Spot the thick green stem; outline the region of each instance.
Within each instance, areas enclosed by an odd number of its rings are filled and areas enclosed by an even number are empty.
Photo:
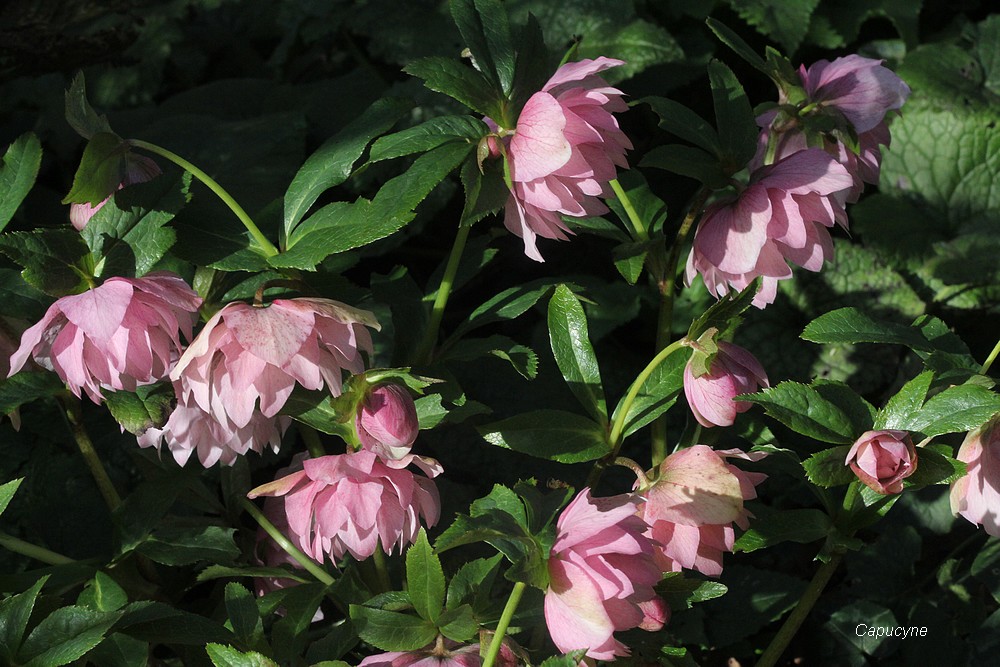
[[[17,553],[50,565],[63,565],[77,562],[70,558],[4,533],[0,531],[0,546],[1,546],[12,552]]]
[[[325,456],[326,452],[319,436],[315,429],[304,424],[298,423],[298,429],[299,433],[309,452],[311,458],[317,458]]]
[[[113,512],[121,505],[121,499],[100,459],[84,426],[81,407],[79,401],[74,397],[67,394],[59,398],[75,441],[104,500],[109,509]]]
[[[275,542],[306,570],[320,582],[328,586],[334,583],[333,577],[328,573],[315,561],[301,551],[293,544],[268,520],[257,506],[246,498],[242,498],[241,503],[244,508]]]
[[[634,228],[636,238],[640,241],[648,240],[649,234],[644,222],[638,214],[627,194],[616,179],[612,179],[610,184],[616,196],[622,205],[628,217]]]
[[[388,592],[393,590],[391,580],[389,576],[386,555],[382,549],[381,544],[378,544],[373,555],[373,560],[378,582],[382,592]]]
[[[587,480],[587,486],[593,488],[599,480],[604,470],[617,456],[623,440],[622,436],[629,411],[644,383],[653,372],[668,356],[682,347],[686,339],[682,338],[672,343],[659,352],[640,373],[632,384],[621,405],[613,422],[608,440],[612,448],[610,453],[595,463]]]
[[[263,254],[268,257],[279,254],[279,250],[274,246],[260,230],[245,211],[231,195],[206,173],[195,165],[174,153],[157,145],[140,140],[128,140],[131,145],[161,156],[169,160],[189,172],[217,195],[233,212],[249,232]]]
[[[445,269],[432,309],[429,321],[417,351],[416,358],[419,363],[429,363],[438,335],[443,316],[455,279],[469,234],[471,226],[460,224]]]
[[[781,656],[819,598],[843,557],[843,553],[834,553],[828,562],[822,563],[807,587],[797,604],[757,663],[755,667],[773,667]]]
[[[1000,352],[1000,339],[998,341],[983,364],[980,373],[985,374],[987,373]]]
[[[492,667],[500,651],[505,635],[519,603],[526,586],[524,582],[516,582],[504,609],[486,654],[483,660],[482,667]]]

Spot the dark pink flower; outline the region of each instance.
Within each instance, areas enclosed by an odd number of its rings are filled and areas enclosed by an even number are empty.
[[[50,306],[42,320],[24,332],[19,349],[10,358],[10,376],[18,372],[31,356],[42,367],[55,371],[77,397],[83,389],[96,404],[103,401],[101,389],[134,391],[137,386],[150,384],[166,377],[181,353],[180,331],[190,340],[193,323],[202,301],[179,276],[165,272],[154,272],[140,278],[111,277],[101,285],[80,294],[62,297]]]
[[[118,188],[119,190],[134,184],[148,182],[162,173],[157,164],[150,158],[129,152],[126,158],[126,169],[124,177]],[[95,214],[112,198],[113,192],[108,197],[94,205],[84,203],[71,205],[69,215],[71,223],[76,230],[81,231]]]
[[[969,432],[958,451],[957,459],[967,464],[967,473],[951,484],[951,511],[973,523],[982,525],[987,533],[995,537],[1000,537],[1000,422],[992,420],[979,429]]]
[[[669,609],[652,588],[660,579],[661,572],[653,559],[654,545],[644,534],[646,527],[637,514],[641,501],[634,493],[605,498],[592,498],[589,489],[584,489],[562,512],[557,522],[557,534],[548,562],[550,584],[544,599],[545,620],[553,643],[564,653],[579,649],[587,649],[587,656],[600,660],[609,660],[629,654],[629,649],[615,638],[612,633],[637,627],[652,631],[660,629],[669,617]]]
[[[403,469],[389,467],[372,452],[362,450],[358,452],[304,460],[302,470],[250,491],[249,497],[268,496],[284,497],[284,506],[290,531],[299,537],[297,546],[313,559],[322,562],[327,553],[335,562],[348,553],[358,560],[365,560],[380,546],[388,554],[398,545],[400,552],[415,540],[422,520],[427,527],[435,525],[440,515],[440,503],[436,487],[432,480]],[[436,465],[428,472],[435,475],[442,470]]]
[[[601,215],[609,210],[597,197],[609,195],[608,182],[616,177],[616,167],[628,168],[624,152],[633,146],[620,129],[613,113],[627,110],[620,91],[610,86],[597,73],[625,63],[600,56],[595,60],[585,60],[562,65],[541,90],[530,97],[521,112],[506,148],[512,184],[512,192],[505,209],[505,227],[524,240],[525,254],[532,259],[543,261],[536,245],[536,236],[566,241],[568,229],[560,216],[579,217]],[[505,132],[511,128],[498,128],[491,119],[486,119],[492,128]]]
[[[374,452],[385,460],[399,460],[407,455],[416,439],[419,428],[418,418],[414,402],[408,391],[402,386],[394,384],[383,384],[369,390],[359,408],[355,421],[356,432],[363,447]]]
[[[876,430],[863,433],[849,450],[845,462],[865,485],[880,494],[895,494],[902,492],[904,479],[916,471],[918,462],[916,450],[911,440],[909,432],[900,430]]]
[[[643,493],[646,500],[640,513],[648,528],[647,535],[657,544],[656,561],[663,571],[679,571],[683,568],[696,570],[711,577],[721,575],[723,554],[732,551],[735,539],[733,523],[745,530],[752,515],[744,506],[744,501],[757,498],[755,487],[767,478],[764,474],[743,471],[726,461],[730,457],[757,460],[763,457],[762,453],[746,454],[738,450],[715,451],[704,445],[696,445],[668,456],[660,465],[657,478]]]
[[[717,354],[712,362],[709,372],[698,377],[694,376],[690,359],[684,370],[683,380],[685,395],[696,420],[704,427],[721,426],[732,426],[737,415],[751,408],[751,403],[744,401],[735,401],[734,397],[742,394],[755,393],[760,386],[769,387],[769,382],[763,367],[753,355],[742,347],[723,341],[719,341]]]
[[[712,204],[706,210],[699,224],[687,263],[686,282],[690,285],[696,275],[701,274],[708,291],[719,298],[731,289],[742,290],[758,277],[762,277],[762,286],[752,302],[760,309],[774,300],[778,281],[792,277],[787,261],[811,271],[819,271],[825,261],[833,257],[833,242],[828,229],[838,222],[846,227],[846,215],[842,200],[837,194],[851,187],[853,181],[845,168],[821,149],[807,149],[752,172],[748,186],[734,198]]]
[[[478,667],[482,664],[480,644],[459,645],[455,642],[439,636],[436,644],[416,651],[383,653],[370,656],[362,660],[359,667]],[[494,664],[503,667],[515,667],[518,663],[517,658],[512,649],[504,641]]]
[[[314,298],[277,299],[266,307],[256,307],[240,302],[230,303],[214,315],[181,357],[171,374],[180,404],[208,413],[218,426],[212,426],[218,442],[225,442],[250,425],[258,410],[267,419],[273,418],[284,405],[296,383],[311,391],[325,388],[337,397],[341,391],[343,371],[358,373],[365,369],[361,351],[371,352],[372,344],[366,326],[378,329],[378,323],[370,312],[353,308],[333,300]]]

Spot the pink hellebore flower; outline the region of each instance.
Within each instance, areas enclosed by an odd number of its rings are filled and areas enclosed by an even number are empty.
[[[860,436],[848,452],[845,462],[865,485],[881,494],[896,494],[902,492],[904,479],[916,471],[918,462],[916,450],[907,431],[897,430],[878,430],[866,432]]]
[[[39,365],[56,372],[77,397],[83,389],[96,404],[103,401],[101,389],[134,391],[137,386],[153,383],[164,378],[180,355],[180,331],[190,340],[193,323],[201,300],[179,276],[166,272],[154,272],[140,278],[113,277],[84,293],[62,297],[50,306],[43,319],[23,333],[20,346],[10,359],[10,375],[18,373],[31,355]]]
[[[951,511],[975,524],[981,524],[987,533],[1000,538],[1000,422],[993,420],[980,428],[970,432],[959,449],[957,459],[967,464],[967,473],[951,484]]]
[[[434,481],[404,469],[389,467],[372,452],[364,451],[304,460],[302,470],[252,490],[247,497],[284,496],[284,506],[290,531],[297,536],[297,546],[310,557],[322,563],[327,553],[335,562],[348,553],[358,561],[373,555],[379,544],[388,555],[397,544],[401,551],[415,540],[422,520],[429,527],[435,525],[440,515],[440,502]],[[434,477],[441,472],[440,465],[429,459],[416,462],[429,473]]]
[[[480,643],[463,646],[439,636],[436,644],[417,651],[403,652],[391,652],[369,656],[362,660],[359,667],[478,667],[482,664]],[[516,667],[518,660],[512,649],[504,641],[494,664],[503,667]]]
[[[755,393],[759,386],[768,387],[769,383],[765,371],[757,359],[742,347],[719,340],[717,354],[708,373],[695,378],[689,361],[684,370],[683,381],[685,396],[696,419],[703,427],[730,426],[734,423],[737,414],[747,411],[753,405],[746,401],[735,401],[734,397],[741,394]]]
[[[696,570],[711,577],[721,575],[723,553],[732,551],[735,539],[733,523],[746,531],[751,513],[744,508],[744,501],[757,498],[755,487],[768,477],[761,473],[745,472],[726,461],[732,457],[755,461],[764,457],[762,452],[747,454],[737,450],[715,451],[704,445],[696,445],[668,456],[660,465],[657,479],[644,493],[646,501],[641,510],[641,516],[649,527],[647,534],[658,546],[655,553],[656,561],[663,571],[679,571],[683,568]]]
[[[379,325],[372,314],[329,299],[297,298],[276,300],[266,307],[256,307],[240,302],[230,303],[215,314],[180,358],[171,374],[180,404],[208,413],[218,426],[212,428],[217,440],[224,443],[250,425],[258,408],[265,418],[273,418],[284,405],[296,383],[311,391],[326,388],[336,397],[341,391],[343,370],[359,374],[365,367],[360,351],[372,352],[372,342],[366,326],[378,329]]]
[[[660,629],[669,617],[669,610],[663,600],[654,593],[653,586],[660,580],[661,571],[653,560],[654,544],[643,534],[646,528],[637,514],[641,501],[634,493],[605,498],[592,498],[589,489],[584,489],[562,512],[557,523],[557,536],[548,561],[550,585],[544,596],[544,616],[553,643],[564,653],[579,649],[587,649],[587,656],[602,661],[629,654],[629,648],[614,638],[612,633],[637,627],[652,631]]]
[[[562,65],[540,91],[530,97],[520,113],[515,130],[506,147],[513,189],[505,210],[505,227],[524,240],[525,254],[536,261],[543,261],[536,245],[536,236],[567,241],[568,228],[561,219],[562,215],[577,217],[601,215],[609,210],[597,197],[609,195],[608,182],[616,177],[616,167],[628,168],[624,152],[633,146],[619,127],[613,113],[627,110],[621,91],[610,86],[597,74],[605,69],[623,65],[623,61],[600,57],[594,60],[584,60]],[[491,128],[498,129],[492,119],[486,119]]]
[[[786,260],[811,271],[819,271],[825,261],[833,257],[833,241],[827,229],[837,222],[846,227],[846,212],[838,193],[851,187],[853,181],[845,168],[821,149],[806,149],[754,171],[747,188],[734,198],[712,204],[706,210],[698,227],[687,263],[686,281],[689,286],[697,273],[701,274],[708,291],[719,298],[731,289],[742,290],[758,276],[763,277],[762,286],[752,302],[760,309],[775,299],[778,281],[793,276]]]
[[[122,181],[118,186],[119,190],[134,184],[148,182],[162,173],[157,164],[151,159],[145,156],[129,153],[126,158],[126,172]],[[82,231],[92,217],[112,198],[113,192],[108,197],[94,205],[86,203],[71,205],[69,215],[72,226],[78,231]]]
[[[408,454],[418,434],[419,426],[415,404],[408,391],[402,386],[395,384],[384,384],[375,387],[368,392],[359,408],[355,421],[356,432],[363,447],[378,454],[383,460],[400,460]]]

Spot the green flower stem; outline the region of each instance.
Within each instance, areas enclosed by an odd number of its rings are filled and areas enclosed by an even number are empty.
[[[62,565],[75,563],[75,560],[12,536],[0,531],[0,545],[8,550],[28,557],[49,565]]]
[[[373,556],[373,560],[379,586],[382,592],[388,592],[394,590],[389,576],[386,558],[386,555],[383,550],[381,544],[377,544]]]
[[[649,239],[649,234],[644,222],[638,214],[627,194],[621,186],[617,179],[610,180],[611,187],[624,209],[628,217],[634,228],[637,240],[644,241]]]
[[[527,584],[521,582],[516,582],[503,611],[492,639],[482,663],[482,667],[492,667],[500,651],[505,635],[525,589]]]
[[[299,433],[309,452],[311,458],[318,458],[326,455],[326,451],[316,430],[305,424],[299,423],[297,426]]]
[[[241,502],[243,507],[276,543],[320,582],[328,586],[334,583],[333,577],[328,573],[315,561],[306,555],[288,540],[264,515],[258,507],[247,498],[242,498]]]
[[[168,150],[157,145],[140,140],[129,140],[130,145],[164,157],[189,172],[217,195],[233,212],[249,232],[264,255],[270,257],[279,254],[279,250],[272,244],[260,230],[245,211],[228,192],[206,173],[187,160]]]
[[[1000,352],[1000,339],[998,341],[983,364],[980,373],[985,375],[987,373]]]
[[[660,351],[640,373],[632,384],[622,403],[617,415],[612,425],[608,441],[613,449],[610,453],[596,462],[588,477],[586,485],[592,488],[597,484],[605,468],[616,459],[622,443],[625,421],[629,411],[644,383],[652,373],[668,356],[682,347],[687,339],[682,338],[670,344]]]
[[[754,667],[773,667],[777,662],[819,598],[843,557],[843,553],[834,553],[828,562],[822,564],[815,574],[795,607]]]
[[[58,399],[65,414],[75,441],[89,469],[108,508],[113,512],[121,505],[121,499],[100,459],[86,430],[83,423],[82,411],[78,399],[66,393]]]
[[[471,226],[460,224],[448,260],[442,280],[436,295],[427,327],[417,350],[416,359],[419,363],[430,363],[434,346],[437,339],[441,322],[455,279],[469,234]]]

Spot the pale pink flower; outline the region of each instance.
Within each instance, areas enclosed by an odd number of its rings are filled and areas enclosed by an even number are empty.
[[[358,561],[373,555],[379,544],[388,555],[398,545],[400,552],[415,540],[422,520],[427,527],[435,525],[440,515],[440,502],[435,484],[431,479],[413,474],[409,470],[389,467],[372,452],[363,451],[304,460],[302,470],[252,490],[247,497],[284,496],[286,515],[291,532],[298,536],[297,546],[313,559],[322,562],[327,553],[335,563],[348,553]],[[428,474],[437,475],[442,469],[434,462]]]
[[[708,291],[719,298],[731,289],[742,290],[758,277],[762,277],[762,285],[752,304],[760,308],[774,301],[778,281],[793,276],[787,261],[811,271],[819,271],[825,261],[833,257],[833,242],[828,229],[838,222],[846,227],[847,218],[842,199],[837,194],[851,187],[853,181],[845,168],[821,149],[807,149],[752,172],[748,186],[735,197],[712,204],[706,210],[699,224],[687,263],[686,281],[689,286],[696,275],[701,274]]]
[[[746,454],[738,450],[715,451],[704,445],[696,445],[669,455],[659,466],[657,479],[643,492],[646,501],[641,508],[641,515],[648,527],[647,534],[656,544],[655,560],[663,571],[679,571],[683,568],[695,570],[710,576],[721,575],[723,554],[733,550],[735,539],[733,523],[746,531],[750,514],[743,502],[757,497],[755,487],[767,478],[764,474],[743,471],[726,461],[730,457],[757,460],[763,457],[762,453]]]
[[[219,463],[228,466],[233,464],[237,457],[252,451],[260,454],[267,445],[275,452],[279,451],[282,436],[291,424],[291,418],[283,415],[267,417],[259,412],[253,414],[247,424],[233,429],[230,425],[221,423],[196,405],[189,405],[179,402],[162,428],[152,427],[137,436],[138,444],[142,447],[159,447],[164,442],[178,464],[184,466],[192,454],[196,452],[200,463],[207,468]]]
[[[157,164],[151,159],[145,156],[134,154],[130,152],[126,158],[125,174],[117,189],[122,189],[131,185],[150,181],[162,173]],[[72,225],[76,230],[81,231],[95,214],[110,200],[114,193],[111,193],[103,200],[93,205],[86,203],[76,203],[71,205],[69,217]]]
[[[103,402],[102,389],[134,391],[138,387],[164,379],[180,355],[180,331],[190,340],[193,323],[202,301],[179,276],[165,272],[154,272],[140,278],[113,277],[84,293],[62,297],[50,306],[42,320],[24,332],[19,349],[10,358],[10,375],[19,372],[31,355],[40,366],[57,373],[75,395],[80,397],[82,388],[95,403]]]
[[[863,433],[849,450],[845,462],[854,472],[862,483],[880,494],[895,494],[902,492],[904,479],[916,471],[918,462],[916,450],[911,440],[909,432],[901,430],[874,430]]]
[[[276,299],[267,307],[256,307],[240,302],[230,303],[215,314],[183,354],[170,374],[180,403],[209,414],[218,425],[216,440],[224,442],[249,425],[258,409],[266,418],[276,417],[297,383],[308,390],[327,389],[334,397],[341,393],[343,371],[358,373],[365,369],[361,351],[372,352],[372,342],[366,326],[378,329],[379,325],[372,314],[332,300],[316,298]]]
[[[482,664],[480,644],[460,645],[453,641],[439,636],[438,640],[435,644],[416,651],[402,652],[390,652],[369,656],[362,660],[358,667],[478,667]],[[518,664],[517,657],[505,641],[501,647],[494,664],[503,667],[514,667]]]
[[[370,389],[359,407],[355,422],[356,432],[363,447],[376,453],[384,460],[400,460],[408,454],[418,434],[419,426],[415,404],[408,391],[402,386],[395,384],[383,384]]]
[[[969,432],[958,451],[957,458],[967,465],[967,473],[952,483],[950,496],[952,513],[963,517],[974,524],[981,524],[987,533],[995,537],[1000,537],[1000,426],[1000,421],[994,419],[976,430]]]
[[[690,359],[685,367],[683,377],[684,392],[689,405],[698,423],[705,427],[732,425],[738,413],[746,412],[752,404],[746,401],[735,401],[734,397],[743,394],[755,393],[759,387],[768,387],[769,383],[765,371],[757,359],[746,349],[731,343],[718,341],[718,351],[708,372],[695,378]]]
[[[557,522],[557,533],[548,562],[550,584],[544,598],[544,615],[550,635],[557,648],[564,653],[579,649],[587,649],[587,656],[600,660],[609,660],[629,654],[629,648],[613,637],[614,632],[637,627],[652,631],[660,629],[669,617],[669,609],[652,588],[660,580],[661,570],[653,560],[654,544],[643,534],[647,527],[637,514],[642,501],[634,493],[605,498],[592,498],[589,489],[584,489],[562,512]]]
[[[609,210],[597,197],[610,195],[609,181],[616,177],[616,167],[627,168],[625,151],[633,146],[620,128],[613,114],[628,110],[621,91],[610,86],[597,73],[625,63],[601,56],[595,60],[584,60],[562,65],[540,91],[530,97],[518,117],[513,136],[505,140],[513,190],[505,208],[505,227],[524,240],[525,254],[532,259],[543,261],[536,245],[536,236],[566,241],[569,230],[560,216],[580,217],[601,215]],[[494,130],[499,129],[491,119],[485,119]]]

